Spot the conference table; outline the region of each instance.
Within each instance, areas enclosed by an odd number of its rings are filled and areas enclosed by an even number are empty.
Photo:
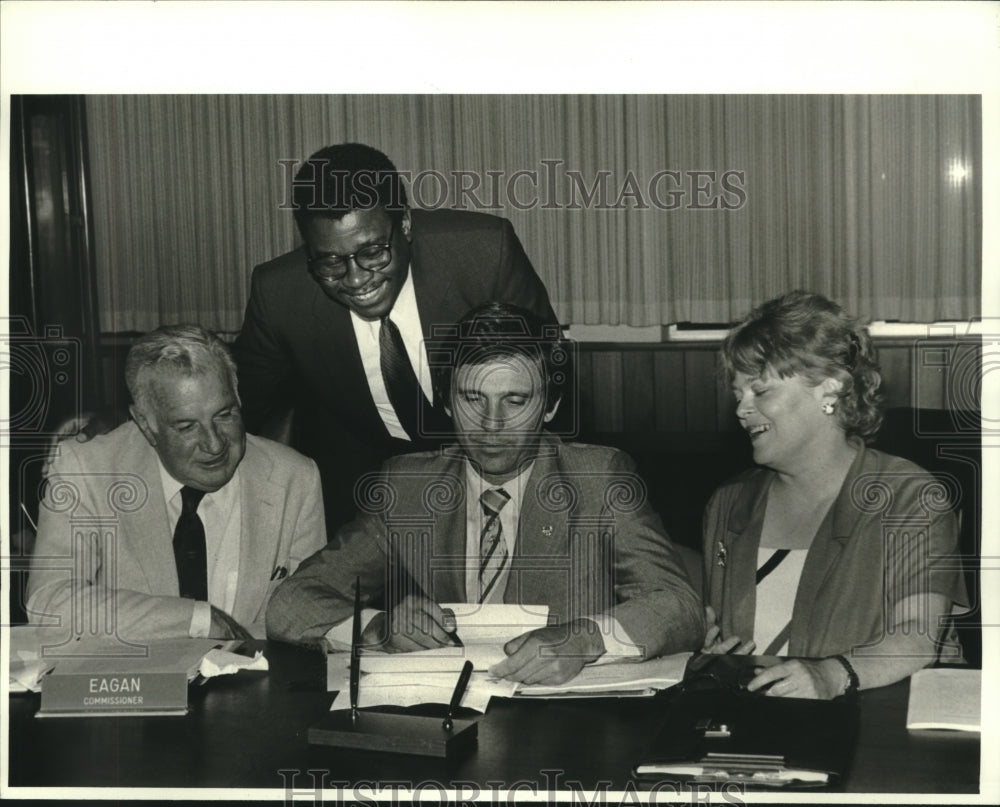
[[[32,693],[9,695],[8,782],[9,787],[82,788],[167,788],[175,792],[188,788],[264,789],[305,799],[319,787],[335,794],[351,787],[368,798],[409,789],[427,796],[450,790],[463,799],[516,794],[525,798],[548,793],[606,793],[641,791],[650,787],[633,779],[631,770],[662,721],[666,693],[650,698],[494,699],[485,715],[461,713],[478,720],[478,744],[464,756],[450,760],[339,749],[308,744],[307,731],[327,714],[334,694],[326,691],[325,657],[317,650],[273,642],[259,643],[270,663],[269,672],[242,672],[189,687],[189,713],[183,716],[69,718],[36,719],[40,696]],[[858,738],[849,772],[830,791],[857,793],[979,793],[980,743],[979,734],[905,729],[909,683],[905,682],[861,693]],[[444,707],[431,705],[405,710],[428,716],[443,716]]]

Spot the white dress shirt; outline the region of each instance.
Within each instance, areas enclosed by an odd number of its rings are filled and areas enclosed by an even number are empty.
[[[200,638],[209,637],[211,618],[211,605],[215,606],[230,614],[234,606],[238,584],[241,526],[241,491],[240,470],[238,466],[230,482],[218,490],[205,494],[198,506],[197,513],[203,523],[206,541],[208,601],[196,601],[189,631],[190,636]],[[168,519],[168,530],[172,536],[182,510],[181,491],[182,483],[173,478],[158,460]]]
[[[411,439],[400,423],[398,416],[389,399],[382,374],[379,339],[381,324],[380,320],[368,320],[361,317],[352,310],[350,314],[366,377],[376,408],[391,436],[407,441]],[[389,315],[390,320],[397,326],[420,386],[428,401],[433,403],[433,390],[421,323],[412,278],[412,271],[408,271],[406,279]]]

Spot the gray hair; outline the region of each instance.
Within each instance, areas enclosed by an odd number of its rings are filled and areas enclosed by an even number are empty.
[[[143,410],[147,409],[151,371],[164,369],[190,376],[215,371],[224,371],[228,377],[238,400],[238,387],[236,366],[228,346],[214,334],[197,325],[182,324],[162,326],[140,337],[133,345],[128,354],[125,365],[125,378],[127,387],[136,406]]]

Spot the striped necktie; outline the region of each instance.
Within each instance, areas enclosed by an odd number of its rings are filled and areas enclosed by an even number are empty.
[[[480,543],[479,602],[483,603],[487,599],[506,563],[509,555],[506,545],[502,538],[502,527],[499,513],[511,498],[503,488],[493,488],[483,492],[480,498],[485,522],[482,530]]]

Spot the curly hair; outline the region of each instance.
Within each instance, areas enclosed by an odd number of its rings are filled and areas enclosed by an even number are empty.
[[[842,383],[835,412],[838,424],[848,436],[856,436],[870,443],[881,426],[881,377],[875,348],[866,328],[836,303],[819,294],[795,290],[764,303],[749,313],[745,319],[728,333],[721,348],[723,368],[730,380],[739,372],[758,377],[768,370],[783,378],[799,374],[814,386],[827,378],[835,378]]]
[[[314,153],[300,166],[292,185],[292,202],[294,219],[304,238],[306,222],[313,217],[340,219],[353,210],[370,209],[383,206],[395,224],[399,223],[407,206],[407,194],[401,178],[394,164],[384,153],[368,145],[357,143],[343,143],[326,147]]]

